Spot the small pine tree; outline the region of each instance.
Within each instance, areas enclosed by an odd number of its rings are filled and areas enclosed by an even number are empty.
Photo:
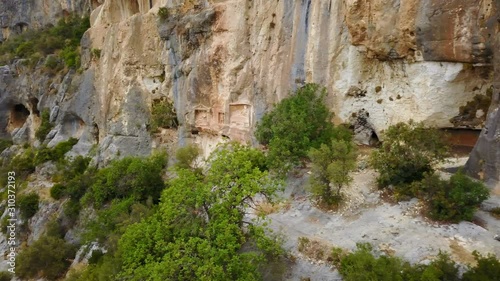
[[[321,202],[329,206],[336,205],[339,203],[342,197],[341,193],[341,189],[352,182],[352,177],[348,174],[356,168],[356,150],[351,140],[347,141],[342,139],[332,141],[330,146],[322,144],[319,149],[312,148],[309,153],[312,163],[312,175],[310,181],[311,190],[315,196],[319,198]]]

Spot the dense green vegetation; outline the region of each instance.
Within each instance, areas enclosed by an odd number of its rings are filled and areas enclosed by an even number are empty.
[[[1,271],[0,274],[0,281],[11,281],[11,280],[13,276],[10,272],[5,271]]]
[[[76,247],[67,243],[63,238],[63,232],[52,229],[49,226],[49,231],[43,235],[30,246],[20,252],[18,258],[18,265],[16,268],[16,275],[24,280],[42,277],[48,280],[56,280],[65,274],[70,264],[76,253]],[[59,227],[57,224],[55,227]]]
[[[42,111],[41,116],[41,123],[35,134],[36,138],[42,143],[45,139],[47,135],[52,129],[54,125],[49,121],[50,119],[50,113],[48,109],[46,109]]]
[[[160,7],[158,11],[158,16],[159,16],[161,20],[165,20],[167,19],[169,15],[169,11],[167,7]]]
[[[80,64],[80,51],[79,49],[80,41],[84,33],[90,26],[89,17],[81,18],[73,16],[66,19],[62,19],[54,26],[39,30],[29,30],[24,32],[20,35],[12,37],[0,45],[0,63],[7,64],[15,58],[27,59],[28,63],[33,66],[37,64],[39,60],[51,54],[56,54],[58,58],[62,60],[67,67],[79,68]],[[52,69],[57,68],[58,61],[53,56],[51,61],[46,61],[45,66]]]
[[[349,173],[353,171],[356,167],[356,152],[355,147],[350,138],[350,134],[346,134],[347,139],[336,140],[332,140],[330,145],[323,144],[317,149],[313,148],[308,152],[312,163],[310,183],[311,190],[313,195],[318,198],[321,204],[327,207],[336,206],[342,201],[342,195],[341,191],[343,187],[351,183],[352,179]]]
[[[422,198],[428,207],[427,212],[430,218],[440,221],[458,222],[462,220],[466,220],[471,221],[475,211],[483,201],[489,197],[489,189],[483,183],[473,180],[460,171],[451,177],[448,181],[440,179],[438,175],[434,174],[426,174],[423,180],[415,183],[411,185],[414,193],[418,193],[420,198]]]
[[[385,137],[381,148],[373,153],[371,159],[371,164],[379,173],[377,180],[379,186],[383,188],[391,185],[395,188],[397,192],[407,195],[407,185],[413,182],[423,179],[424,173],[434,172],[434,164],[442,162],[447,155],[448,149],[444,142],[444,138],[441,132],[436,129],[426,127],[421,123],[416,123],[411,121],[408,123],[399,123],[389,127],[385,133]]]
[[[59,163],[64,161],[64,156],[78,141],[77,139],[71,138],[69,140],[58,143],[55,147],[49,148],[45,146],[41,146],[38,150],[30,147],[25,148],[23,151],[7,161],[0,167],[0,172],[5,174],[9,171],[14,171],[16,175],[16,179],[19,181],[25,180],[30,174],[34,172],[37,166],[48,161],[53,161]],[[6,177],[0,178],[0,184],[5,184]]]
[[[37,212],[39,208],[39,195],[35,193],[31,193],[24,195],[20,195],[17,197],[17,201],[21,215],[21,217],[25,220],[29,219],[34,216]]]
[[[254,197],[265,198],[271,206],[282,183],[276,175],[280,176],[294,165],[310,158],[312,167],[310,181],[311,191],[321,204],[331,207],[341,203],[343,189],[353,181],[350,174],[356,167],[356,149],[349,130],[341,126],[334,128],[330,121],[331,114],[323,103],[325,91],[315,84],[308,84],[297,91],[295,95],[276,105],[275,109],[264,116],[257,129],[257,139],[269,148],[267,155],[256,149],[236,143],[221,144],[206,161],[204,169],[199,165],[201,149],[191,144],[177,150],[171,170],[167,171],[167,155],[159,153],[146,158],[128,157],[113,161],[107,166],[98,170],[87,157],[64,158],[66,154],[79,140],[71,139],[50,149],[42,145],[39,149],[27,148],[3,167],[26,177],[41,163],[53,160],[58,170],[51,178],[55,183],[49,194],[56,200],[65,199],[64,212],[40,239],[21,251],[19,277],[57,280],[66,272],[78,246],[69,244],[62,238],[65,231],[74,227],[82,228],[81,243],[98,242],[104,251],[94,251],[87,267],[75,269],[66,280],[78,281],[119,280],[263,280],[265,267],[276,266],[275,272],[282,272],[276,267],[286,255],[281,247],[282,238],[267,228],[263,212],[256,212],[253,220],[247,216],[248,209],[257,208]],[[446,180],[441,180],[434,171],[434,165],[445,158],[446,148],[437,132],[412,122],[389,127],[383,146],[372,157],[371,163],[381,173],[378,181],[381,187],[391,186],[396,195],[418,197],[426,203],[429,217],[442,221],[470,220],[475,209],[488,195],[488,190],[481,184],[459,173]],[[311,258],[323,260],[336,267],[345,280],[493,280],[500,269],[499,261],[492,256],[484,257],[476,254],[477,266],[471,267],[460,277],[457,265],[444,253],[428,265],[412,265],[396,257],[375,254],[370,244],[359,244],[357,250],[351,253],[343,249],[318,247]],[[151,129],[178,126],[172,105],[166,101],[153,104]],[[23,218],[28,219],[38,211],[39,197],[35,193],[18,197]],[[37,136],[43,140],[50,129],[47,112],[42,117],[42,126]],[[307,253],[312,241],[302,237],[299,241],[299,252]],[[275,275],[272,280],[282,279]]]
[[[335,134],[333,125],[331,122],[332,115],[325,105],[323,101],[326,94],[326,90],[315,84],[307,84],[301,88],[293,95],[283,100],[275,106],[273,110],[265,114],[256,129],[255,136],[260,143],[268,146],[269,150],[268,155],[269,161],[272,167],[279,171],[288,171],[292,165],[296,164],[301,160],[305,159],[310,148],[317,148],[323,143],[329,143]]]
[[[176,115],[174,107],[172,103],[165,99],[154,101],[152,106],[151,115],[150,128],[152,132],[156,132],[160,128],[177,128],[178,124],[177,115]]]
[[[71,150],[76,143],[78,143],[78,139],[74,138],[71,138],[66,141],[60,142],[52,148],[49,148],[45,146],[40,147],[35,155],[34,166],[37,166],[42,163],[49,161],[59,162],[64,160],[65,154]]]
[[[4,151],[6,149],[13,145],[13,142],[9,140],[0,139],[0,153]]]
[[[391,187],[396,197],[402,199],[413,197],[420,198],[427,205],[426,212],[429,217],[439,221],[458,222],[462,220],[472,220],[474,212],[481,202],[489,197],[489,190],[480,182],[474,181],[459,171],[447,181],[442,179],[435,172],[435,165],[443,161],[447,155],[448,149],[444,142],[444,136],[438,130],[426,127],[421,123],[411,122],[407,124],[401,123],[391,126],[387,131],[382,147],[371,155],[371,162],[373,166],[379,173],[377,180],[380,187],[384,188]]]
[[[188,169],[195,170],[201,173],[201,168],[197,162],[197,158],[199,157],[201,153],[201,149],[197,146],[193,144],[189,144],[184,147],[180,148],[176,151],[176,156],[175,154],[176,160],[175,167],[181,169]]]
[[[138,203],[130,193],[127,198],[113,200],[110,205],[98,211],[98,215],[89,226],[88,240],[98,240],[107,245],[109,252],[97,258],[82,272],[74,272],[72,280],[259,280],[261,266],[269,259],[283,254],[279,243],[273,238],[266,235],[267,231],[256,221],[244,219],[245,212],[255,195],[260,194],[272,200],[280,182],[269,177],[264,154],[252,148],[232,143],[220,147],[209,159],[209,169],[203,173],[199,170],[193,169],[188,160],[175,167],[175,177],[168,181],[168,187],[162,193],[160,204],[155,206],[153,201]],[[183,159],[193,159],[191,152]]]
[[[83,199],[87,203],[92,203],[95,207],[100,207],[105,203],[109,202],[114,199],[122,199],[132,197],[140,201],[145,200],[151,197],[154,202],[158,201],[161,191],[165,187],[162,177],[161,172],[166,166],[166,155],[162,154],[158,154],[146,159],[129,157],[113,162],[107,167],[102,169],[97,172],[93,183]]]
[[[375,253],[371,244],[365,243],[358,243],[355,251],[351,252],[335,247],[330,248],[320,247],[312,241],[304,237],[299,237],[299,251],[316,260],[322,260],[336,267],[344,280],[349,281],[360,281],[364,280],[381,281],[446,281],[475,280],[490,281],[497,280],[500,275],[500,261],[492,255],[483,256],[474,251],[476,265],[468,267],[462,275],[457,264],[452,260],[448,254],[440,252],[436,258],[427,265],[421,264],[412,265],[408,262],[396,257],[379,253]]]

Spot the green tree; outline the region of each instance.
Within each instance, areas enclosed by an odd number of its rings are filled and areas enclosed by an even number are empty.
[[[394,185],[398,191],[404,191],[406,185],[416,181],[420,181],[426,172],[432,172],[434,165],[444,160],[447,155],[448,149],[444,142],[444,138],[442,133],[436,129],[426,127],[421,123],[416,123],[411,120],[408,124],[404,123],[399,123],[389,127],[385,133],[385,137],[381,148],[375,151],[371,156],[371,164],[379,173],[377,180],[380,187],[385,187],[389,185]]]
[[[312,162],[310,184],[312,192],[315,196],[319,198],[322,203],[328,206],[336,205],[340,202],[342,197],[341,193],[341,189],[352,182],[352,178],[350,174],[356,167],[356,150],[351,140],[332,140],[330,146],[322,144],[319,149],[312,148],[309,152],[309,156]]]
[[[165,186],[162,177],[162,172],[166,166],[166,154],[157,154],[147,158],[127,157],[113,162],[107,167],[102,169],[97,172],[93,183],[89,190],[86,194],[83,200],[87,203],[93,203],[95,207],[100,207],[105,203],[110,201],[115,198],[122,199],[132,196],[137,200],[145,200],[151,196],[155,202],[159,199],[161,191]]]
[[[265,261],[267,257],[281,253],[280,245],[266,236],[263,227],[256,223],[244,220],[245,211],[252,203],[252,199],[255,195],[260,194],[272,199],[279,183],[270,178],[265,168],[265,157],[260,151],[237,144],[228,144],[219,149],[210,157],[209,164],[210,169],[204,175],[188,169],[178,169],[176,178],[170,181],[169,188],[164,190],[158,212],[143,222],[130,226],[120,240],[118,249],[123,259],[122,270],[118,277],[134,280],[259,280],[258,265]],[[242,251],[244,245],[251,246],[250,250]]]
[[[265,114],[262,119],[257,125],[255,135],[257,139],[261,144],[268,145],[269,151],[268,157],[273,168],[279,171],[288,171],[292,165],[297,163],[306,157],[308,150],[312,147],[317,148],[323,143],[329,143],[333,136],[333,125],[331,122],[332,115],[324,103],[323,100],[326,95],[326,89],[314,84],[307,84],[301,88],[293,95],[283,100],[271,111]]]

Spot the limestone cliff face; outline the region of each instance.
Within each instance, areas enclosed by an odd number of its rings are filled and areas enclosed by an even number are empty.
[[[265,112],[303,83],[312,82],[324,85],[328,91],[327,104],[335,114],[335,123],[348,122],[355,124],[359,142],[367,143],[373,134],[383,139],[383,130],[392,124],[411,119],[440,127],[463,126],[482,129],[485,119],[484,112],[474,112],[464,117],[459,109],[478,95],[486,95],[492,84],[492,39],[497,32],[494,28],[497,1],[485,0],[475,4],[464,0],[443,1],[435,0],[391,1],[371,0],[232,1],[100,0],[96,1],[69,1],[92,8],[91,27],[82,40],[83,73],[66,77],[66,82],[74,85],[64,99],[38,105],[57,109],[57,122],[60,126],[48,137],[54,137],[53,143],[75,134],[81,136],[79,152],[87,150],[94,144],[98,144],[98,158],[102,160],[119,155],[148,153],[152,147],[159,145],[159,138],[151,136],[148,127],[151,104],[155,100],[167,97],[173,101],[180,124],[177,134],[180,143],[192,138],[210,151],[210,147],[225,138],[254,142],[251,131]],[[29,99],[45,100],[46,90],[26,93],[19,103],[30,111]],[[157,14],[160,7],[167,7],[169,16],[161,20]],[[14,114],[17,101],[6,106]],[[14,81],[20,77],[10,65]],[[16,96],[16,90],[10,90],[10,96]],[[36,125],[26,129],[32,133]],[[95,50],[100,50],[100,56],[95,56]]]
[[[493,64],[495,69],[493,81],[493,92],[492,101],[485,126],[475,147],[471,154],[470,158],[466,165],[466,167],[469,173],[486,181],[496,189],[495,193],[500,195],[500,10],[497,10],[497,21],[496,32],[494,36],[494,59]]]
[[[7,38],[12,34],[17,34],[27,29],[37,29],[45,26],[48,24],[55,24],[59,19],[71,14],[83,14],[87,12],[91,9],[92,3],[88,0],[4,0],[0,2],[0,28],[2,28],[0,35],[0,42]],[[96,0],[92,1],[93,2],[97,2]]]

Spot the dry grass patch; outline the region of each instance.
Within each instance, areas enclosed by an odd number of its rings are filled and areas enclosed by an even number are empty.
[[[348,251],[339,247],[335,247],[328,243],[317,239],[310,239],[306,237],[298,237],[298,250],[305,256],[311,259],[318,261],[322,261],[330,264],[336,267],[339,267],[341,259],[347,255]]]
[[[454,258],[454,260],[463,264],[468,264],[474,266],[478,263],[472,253],[465,249],[458,241],[454,240],[452,240],[451,242],[450,240],[450,245],[451,253]]]
[[[497,208],[494,208],[489,211],[491,215],[497,219],[500,219],[500,207],[495,207]]]
[[[274,204],[271,203],[266,201],[261,202],[256,205],[256,211],[257,215],[262,216],[268,215],[274,213],[281,211],[287,211],[289,210],[291,206],[291,202],[287,200],[285,201]]]

